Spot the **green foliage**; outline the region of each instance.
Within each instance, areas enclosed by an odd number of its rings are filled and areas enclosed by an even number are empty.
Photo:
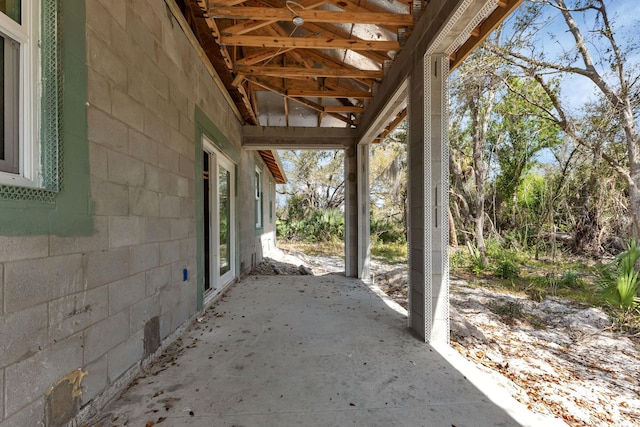
[[[639,272],[635,270],[635,265],[640,257],[640,248],[638,248],[636,241],[632,241],[628,246],[627,250],[617,255],[611,263],[599,269],[599,273],[600,291],[603,298],[607,303],[622,310],[632,310],[638,307],[640,303],[638,296],[638,290],[640,285]]]
[[[396,221],[387,218],[379,219],[372,214],[370,218],[370,227],[372,238],[383,243],[406,243],[403,225],[400,221]]]
[[[407,263],[407,254],[408,248],[406,243],[384,243],[372,240],[371,245],[371,256],[377,258],[382,259],[390,263]]]
[[[498,261],[497,265],[494,269],[494,274],[499,277],[505,279],[512,279],[520,277],[520,267],[512,260],[508,258],[503,258]]]
[[[307,216],[301,220],[292,220],[286,221],[278,220],[276,223],[277,235],[281,238],[288,240],[299,240],[312,243],[317,242],[335,241],[344,239],[344,215],[339,209],[315,209]]]
[[[584,288],[584,283],[575,270],[569,269],[558,279],[557,284],[557,288],[563,288],[580,289]]]

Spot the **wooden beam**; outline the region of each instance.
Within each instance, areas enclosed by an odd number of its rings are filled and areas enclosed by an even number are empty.
[[[497,3],[499,7],[492,12],[480,25],[473,30],[468,40],[453,53],[450,58],[450,69],[453,70],[461,63],[486,39],[488,35],[500,25],[508,15],[512,13],[524,0],[502,0]]]
[[[225,45],[231,45],[261,47],[272,48],[302,48],[325,49],[377,50],[384,51],[400,50],[400,44],[396,41],[370,41],[346,39],[322,38],[273,37],[267,36],[221,36],[221,42]]]
[[[414,24],[412,15],[408,14],[365,12],[360,11],[356,12],[340,12],[324,10],[295,9],[295,14],[289,8],[253,7],[214,7],[209,9],[209,15],[215,18],[280,21],[291,21],[294,16],[298,16],[306,22],[344,23],[355,24],[371,24],[378,25],[382,23],[386,25],[411,26]]]
[[[357,98],[361,99],[368,98],[372,98],[373,96],[371,92],[362,91],[342,90],[296,90],[290,89],[285,93],[290,97],[296,98],[301,97],[328,98]]]
[[[290,48],[283,48],[281,49],[273,48],[262,50],[239,59],[234,63],[237,65],[253,65],[270,59],[274,57],[296,49],[292,47]]]
[[[263,82],[259,80],[254,77],[249,77],[246,79],[250,81],[256,85],[262,87],[267,90],[275,93],[299,103],[308,107],[316,111],[321,111],[323,107],[314,102],[309,100],[302,97],[296,97],[289,95],[287,91],[276,86]],[[334,113],[329,113],[329,115],[350,125],[354,124],[349,118],[345,117],[340,114]]]
[[[278,22],[278,20],[248,20],[226,28],[221,32],[225,35],[241,35],[268,25],[274,24]],[[313,9],[320,6],[326,4],[328,0],[309,0],[305,1],[301,1],[300,4],[306,9]]]
[[[279,77],[287,78],[288,77],[310,77],[308,78],[321,77],[350,78],[364,78],[375,79],[384,77],[384,72],[381,70],[377,71],[373,70],[359,70],[335,68],[330,69],[326,68],[309,68],[287,67],[265,66],[254,66],[236,65],[233,70],[239,73],[249,75],[257,75]]]
[[[242,148],[249,150],[254,150],[299,149],[343,149],[353,146],[355,142],[356,130],[350,128],[320,127],[272,127],[250,126],[242,126],[241,130],[242,134]]]
[[[344,39],[363,40],[342,29],[330,24],[314,23],[304,23],[303,28],[311,33],[315,34],[320,37],[342,38]],[[391,59],[386,52],[379,52],[366,50],[362,50],[357,53],[379,64],[382,64],[386,61]]]
[[[244,3],[248,0],[209,0],[206,2],[208,8],[221,7],[231,7],[240,4]]]
[[[324,106],[324,112],[345,113],[360,113],[364,111],[364,107],[354,106],[348,106],[343,105],[339,106]]]

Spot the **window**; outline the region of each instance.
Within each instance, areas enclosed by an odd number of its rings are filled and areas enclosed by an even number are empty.
[[[39,0],[0,0],[0,184],[27,186],[40,186],[39,139],[39,117],[40,105],[38,93],[40,76],[38,43],[39,37]]]
[[[256,228],[263,228],[263,221],[262,184],[262,171],[256,167],[254,183],[255,185],[255,208],[256,224]]]

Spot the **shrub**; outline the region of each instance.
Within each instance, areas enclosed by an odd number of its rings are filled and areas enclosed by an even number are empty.
[[[512,279],[520,277],[520,267],[513,261],[510,259],[504,258],[499,260],[497,265],[494,270],[494,274],[499,277],[505,279]]]

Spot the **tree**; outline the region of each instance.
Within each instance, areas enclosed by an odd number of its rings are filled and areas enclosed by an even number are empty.
[[[585,147],[604,160],[626,183],[629,214],[630,233],[636,237],[640,232],[640,139],[636,124],[638,109],[638,81],[640,77],[637,67],[627,66],[627,60],[637,53],[637,46],[633,44],[621,45],[603,0],[577,0],[570,2],[570,8],[564,0],[540,0],[529,4],[514,25],[514,33],[518,36],[505,47],[493,42],[492,50],[524,71],[525,75],[536,81],[547,96],[553,107],[546,106],[523,95],[523,98],[540,109],[547,120],[554,122],[576,143]],[[554,89],[554,80],[559,76],[576,76],[588,79],[597,90],[599,107],[602,115],[607,117],[617,124],[619,132],[598,132],[605,140],[593,138],[593,127],[584,126],[583,118],[591,119],[591,125],[597,124],[586,105],[582,117],[569,109]],[[572,45],[553,57],[538,45],[540,39],[539,34],[547,24],[549,8],[558,11],[573,40]],[[607,147],[620,151],[616,146],[624,148],[625,158],[617,158]],[[584,26],[593,24],[592,28],[581,28],[576,18],[580,14]],[[586,216],[590,205],[586,205]]]
[[[472,219],[475,245],[483,265],[487,265],[486,246],[484,236],[487,169],[487,163],[485,159],[488,143],[490,122],[500,84],[498,73],[500,59],[483,49],[478,49],[461,65],[452,83],[452,110],[454,118],[450,139],[452,147],[450,158],[450,169],[453,181],[452,189],[457,198],[464,200],[462,209],[466,217]],[[474,178],[472,188],[466,188],[463,184],[466,180],[463,174],[470,169],[462,167],[455,153],[464,152],[471,153],[470,167]]]
[[[301,219],[307,216],[315,209],[338,209],[342,207],[344,200],[344,152],[340,150],[333,151],[313,150],[294,150],[279,152],[285,172],[288,177],[288,183],[278,191],[286,197],[284,207],[280,209],[280,218],[285,218],[291,220]]]

